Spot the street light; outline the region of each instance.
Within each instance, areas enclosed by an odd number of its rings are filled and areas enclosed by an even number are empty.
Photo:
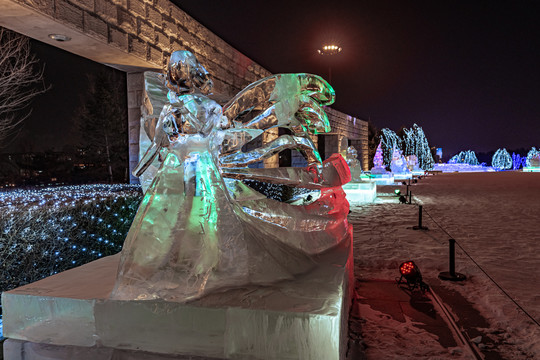
[[[330,45],[325,45],[320,49],[318,49],[318,53],[321,55],[335,55],[341,52],[342,48],[337,45],[332,44]]]
[[[339,46],[335,44],[326,44],[321,47],[321,48],[317,50],[320,55],[325,56],[331,56],[336,55],[342,51],[342,47]],[[329,75],[328,82],[331,83],[331,67],[329,64]]]

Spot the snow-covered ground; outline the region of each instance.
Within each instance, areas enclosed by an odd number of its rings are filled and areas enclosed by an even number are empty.
[[[351,205],[350,221],[354,227],[356,276],[365,279],[394,279],[398,274],[398,265],[405,260],[415,260],[428,283],[430,278],[436,278],[439,272],[448,270],[448,239],[450,234],[485,271],[535,319],[540,323],[540,197],[540,173],[498,172],[494,173],[455,173],[430,176],[411,186],[414,202],[422,204],[424,209],[423,224],[429,227],[429,231],[415,231],[409,228],[418,223],[418,206],[399,204],[392,191],[399,187],[404,194],[405,186],[378,186],[378,200],[374,204]],[[489,332],[500,333],[502,344],[499,350],[506,359],[540,359],[540,327],[532,321],[457,247],[456,258],[456,271],[467,275],[468,280],[462,283],[450,283],[446,285],[460,292],[490,321],[491,327]],[[392,329],[391,319],[374,314],[364,325],[376,333],[364,340],[373,348],[394,346],[402,358],[457,358],[459,354],[450,355],[443,347],[438,351],[428,350],[430,341],[428,333],[424,338],[415,333],[401,342],[379,343],[388,338]],[[444,230],[439,229],[437,222]]]

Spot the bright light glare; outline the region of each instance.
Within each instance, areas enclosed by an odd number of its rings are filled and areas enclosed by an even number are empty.
[[[333,44],[327,44],[329,45],[325,45],[320,49],[318,49],[318,53],[322,55],[334,55],[340,52],[341,52],[342,48],[340,46]]]

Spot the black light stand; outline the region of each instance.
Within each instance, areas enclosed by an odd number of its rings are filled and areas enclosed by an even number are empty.
[[[413,226],[412,229],[415,230],[429,230],[428,227],[423,226],[422,223],[422,205],[419,205],[419,219],[418,226]]]
[[[455,240],[453,239],[449,239],[449,271],[447,272],[441,272],[438,277],[442,280],[453,281],[462,281],[466,279],[466,276],[460,273],[456,273],[455,270]]]

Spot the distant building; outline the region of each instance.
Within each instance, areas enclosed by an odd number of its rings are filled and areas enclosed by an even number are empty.
[[[437,148],[436,151],[436,157],[435,162],[442,162],[443,154],[442,148]]]

